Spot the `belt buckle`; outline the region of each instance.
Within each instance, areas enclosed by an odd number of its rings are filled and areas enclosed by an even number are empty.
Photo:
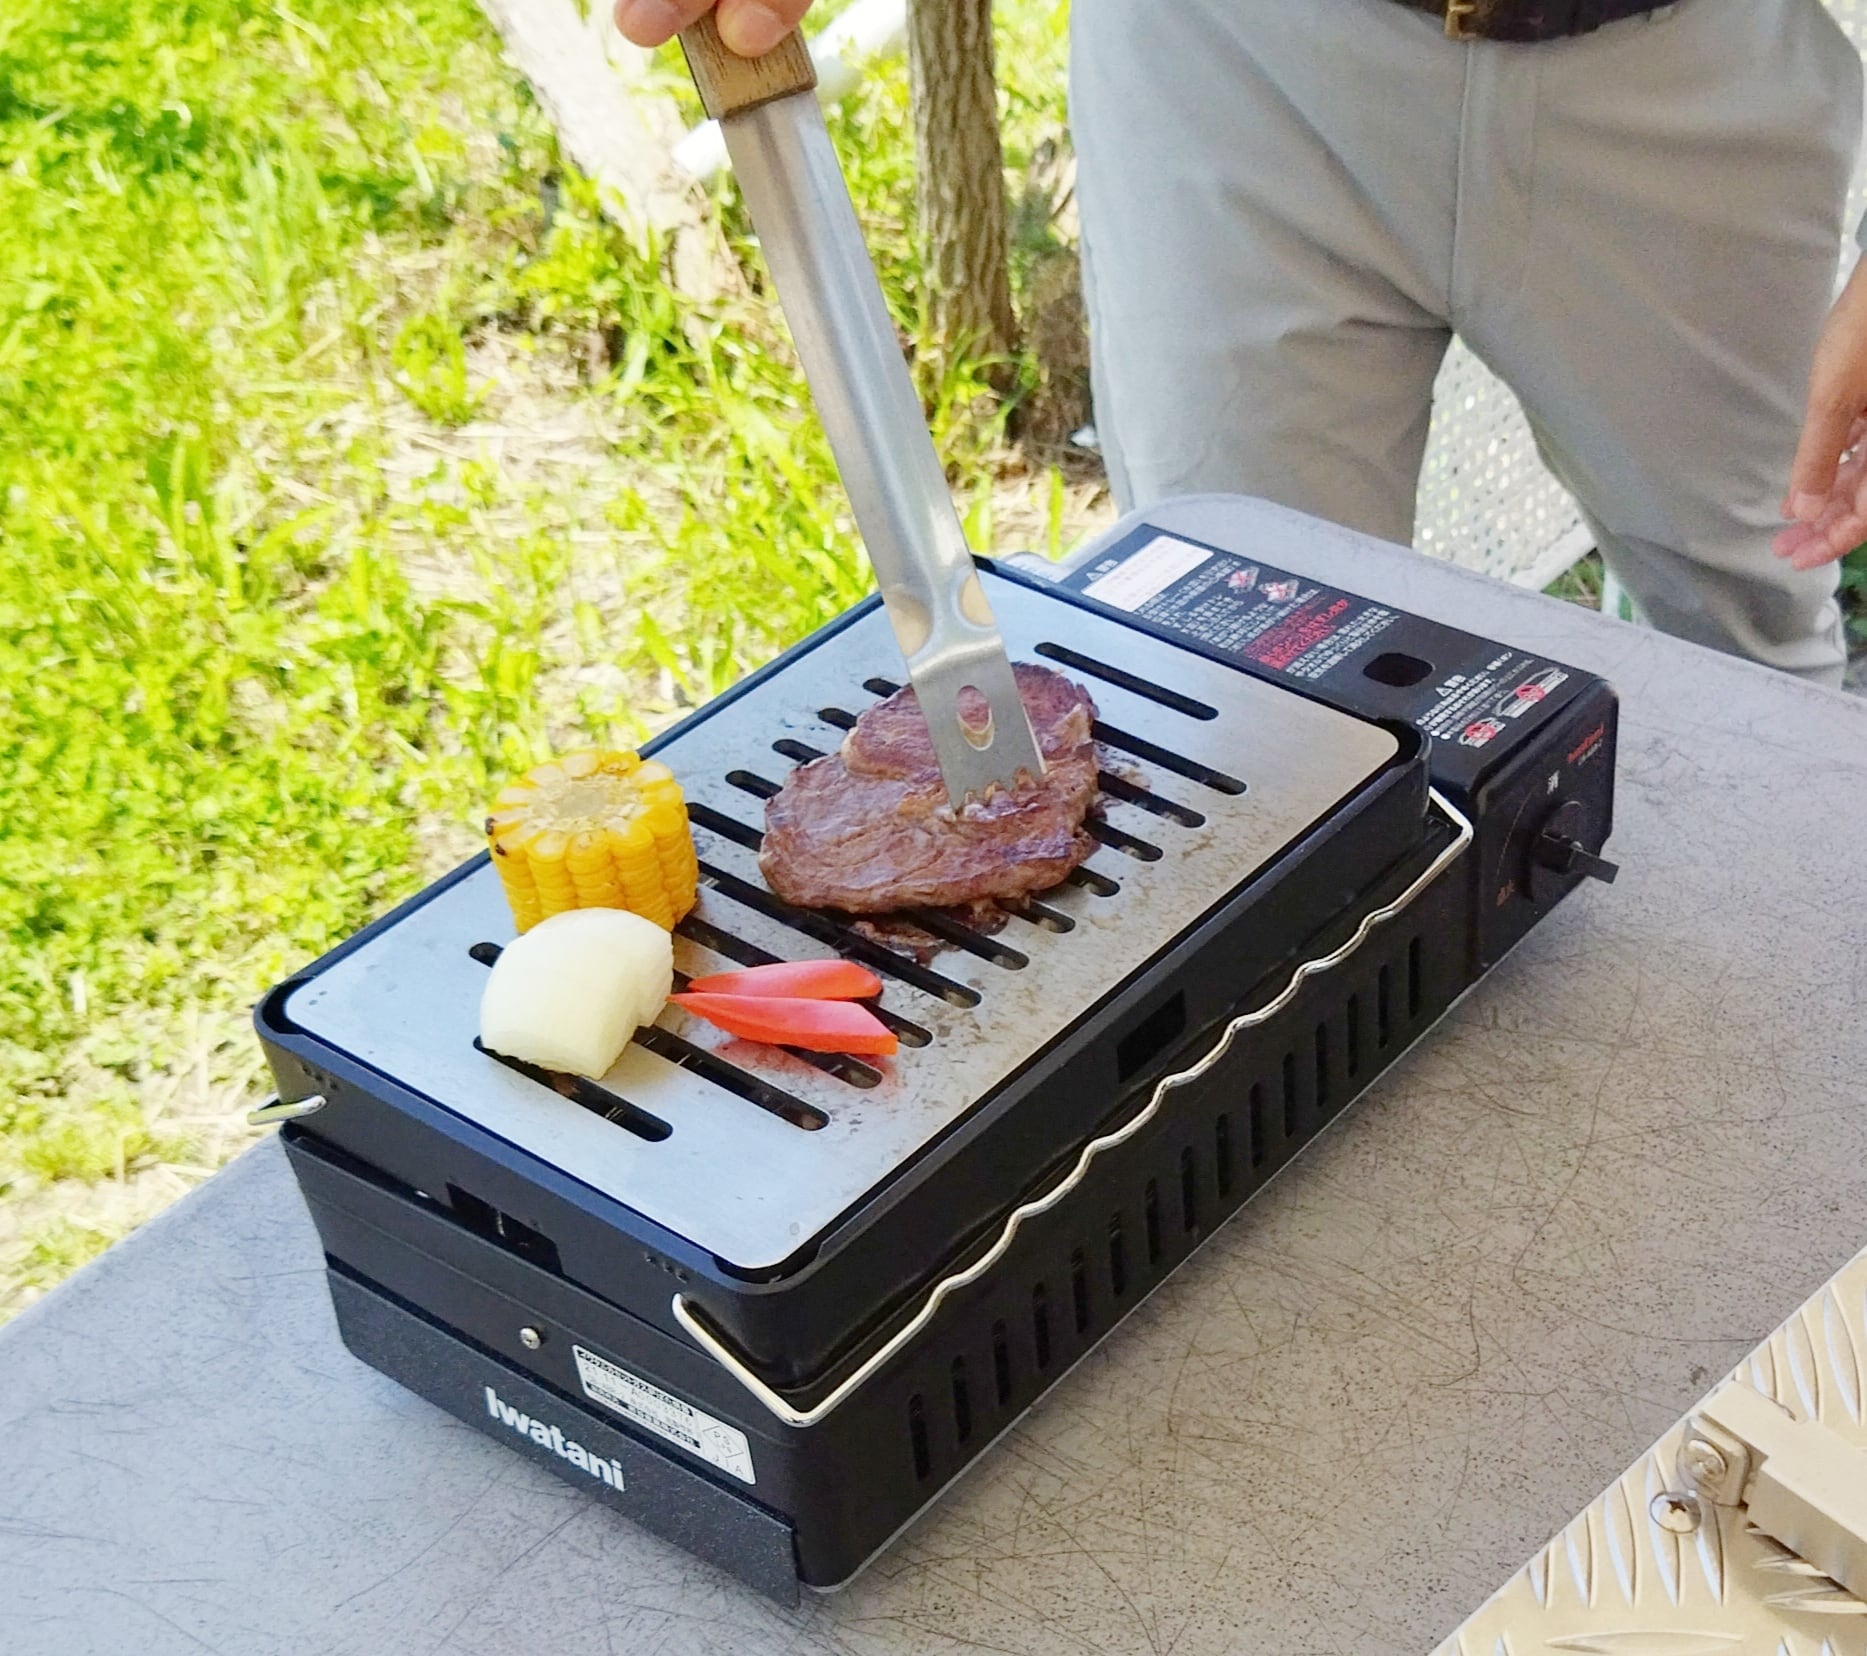
[[[1470,26],[1468,20],[1474,17],[1479,9],[1478,0],[1445,0],[1444,21],[1446,38],[1457,41],[1469,41],[1481,38],[1479,32]]]

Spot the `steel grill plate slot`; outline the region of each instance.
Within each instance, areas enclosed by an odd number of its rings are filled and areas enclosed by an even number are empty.
[[[762,843],[763,835],[761,830],[709,807],[696,803],[690,806],[690,819],[693,823],[749,849],[756,851]]]
[[[1394,735],[988,572],[981,577],[1015,660],[1033,660],[1038,643],[1053,642],[1219,713],[1205,720],[1098,677],[1087,682],[1102,715],[1097,734],[1134,763],[1126,782],[1202,816],[1200,826],[1105,793],[1103,827],[1157,851],[1151,862],[1104,843],[1070,881],[1028,903],[986,952],[950,946],[924,966],[856,933],[845,918],[786,906],[765,889],[756,860],[758,799],[772,787],[775,742],[827,751],[832,731],[900,680],[900,656],[883,615],[870,612],[788,662],[749,693],[711,706],[659,750],[688,790],[704,872],[700,903],[675,936],[677,969],[692,977],[751,963],[846,955],[884,978],[883,1015],[898,1021],[904,1045],[896,1057],[857,1060],[880,1078],[867,1089],[786,1052],[734,1040],[674,1011],[629,1048],[600,1086],[671,1128],[662,1142],[649,1142],[472,1048],[485,969],[467,954],[476,943],[509,941],[513,927],[494,871],[482,864],[294,990],[284,1012],[311,1034],[743,1270],[771,1269],[789,1259],[1106,999],[1218,903],[1390,762],[1399,750]],[[823,1116],[823,1126],[807,1132],[726,1084],[727,1068]],[[1394,984],[1395,1021],[1407,1010],[1405,982]],[[1029,962],[1008,970],[1000,949]]]
[[[1199,720],[1212,720],[1220,716],[1216,708],[1164,686],[1156,685],[1120,667],[1094,658],[1065,646],[1047,641],[1036,645],[1034,653],[1081,677],[1085,676],[1129,690],[1172,710]]]

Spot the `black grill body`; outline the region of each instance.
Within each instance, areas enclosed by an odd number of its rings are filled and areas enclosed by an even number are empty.
[[[775,1596],[844,1582],[1426,1029],[1579,880],[1610,828],[1615,700],[1602,682],[1414,617],[1361,624],[1367,642],[1317,671],[1315,641],[1299,693],[1397,731],[1392,758],[1238,889],[1217,893],[1202,916],[930,1146],[776,1268],[747,1273],[423,1094],[293,1024],[292,992],[474,871],[471,864],[274,993],[259,1009],[258,1025],[283,1098],[322,1094],[328,1105],[285,1131],[287,1151],[324,1243],[341,1332],[357,1354],[469,1423],[523,1450],[644,1524]],[[1064,1202],[1024,1223],[1005,1256],[978,1282],[951,1294],[912,1342],[834,1411],[808,1428],[782,1424],[678,1326],[669,1304],[680,1292],[786,1401],[807,1410],[911,1316],[931,1283],[981,1252],[1015,1204],[1054,1184],[1090,1138],[1135,1114],[1158,1078],[1206,1054],[1230,1017],[1271,1000],[1299,963],[1325,955],[1417,879],[1454,840],[1454,826],[1428,803],[1429,782],[1472,818],[1475,839],[1457,863],[1335,970],[1311,978],[1277,1017],[1245,1033],[1200,1081],[1176,1090],[1142,1132],[1097,1159]],[[1419,736],[1404,679],[1421,660],[1439,671],[1463,654],[1539,691],[1476,745]],[[579,1347],[745,1436],[754,1481],[594,1400],[580,1372]],[[1178,612],[1168,603],[1112,612],[1121,622],[1257,678],[1290,684],[1290,644],[1250,661],[1204,608]],[[1275,624],[1299,645],[1362,602],[1275,570]],[[1112,613],[1094,584],[1160,541],[1144,522],[1065,590],[1008,573],[1067,613]],[[569,1441],[616,1470],[611,1482],[565,1458]],[[798,650],[833,648],[841,623]]]

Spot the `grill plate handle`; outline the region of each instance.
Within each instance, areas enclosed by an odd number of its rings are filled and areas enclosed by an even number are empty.
[[[992,1246],[973,1263],[943,1278],[930,1289],[916,1314],[814,1407],[800,1411],[762,1380],[706,1323],[684,1294],[673,1295],[671,1313],[687,1334],[783,1424],[800,1429],[816,1425],[841,1406],[928,1326],[947,1297],[984,1277],[1009,1251],[1023,1222],[1056,1208],[1082,1183],[1095,1159],[1137,1136],[1158,1114],[1170,1092],[1201,1078],[1225,1057],[1238,1036],[1275,1018],[1295,999],[1308,979],[1335,969],[1351,958],[1378,927],[1402,913],[1438,881],[1473,842],[1474,824],[1436,790],[1428,790],[1431,803],[1456,829],[1456,837],[1403,892],[1386,905],[1368,912],[1344,944],[1297,967],[1283,989],[1265,1005],[1232,1019],[1211,1049],[1189,1068],[1163,1076],[1155,1085],[1146,1104],[1124,1124],[1086,1143],[1069,1172],[1052,1189],[1012,1210]]]

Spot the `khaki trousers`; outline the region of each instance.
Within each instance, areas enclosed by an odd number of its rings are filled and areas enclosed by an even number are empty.
[[[1798,575],[1769,555],[1797,436],[1813,344],[1837,276],[1843,206],[1861,127],[1861,61],[1818,0],[1689,0],[1574,40],[1532,45],[1453,42],[1437,19],[1377,0],[1073,0],[1072,97],[1099,431],[1123,509],[1194,491],[1250,492],[1392,540],[1409,542],[1434,376],[1454,330],[1520,396],[1546,463],[1579,501],[1607,562],[1642,618],[1668,632],[1823,682],[1839,683],[1845,655],[1832,568]]]

